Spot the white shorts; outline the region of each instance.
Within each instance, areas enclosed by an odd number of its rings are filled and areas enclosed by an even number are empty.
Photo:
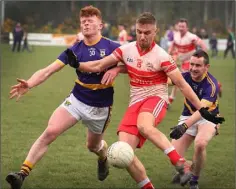
[[[213,123],[206,120],[207,119],[202,118],[194,124],[189,128],[187,129],[186,133],[192,136],[196,136],[198,131],[198,125],[205,124],[207,123],[208,125],[213,127],[216,128],[216,124]],[[191,116],[183,116],[181,115],[178,121],[179,121],[178,124],[179,125],[183,123],[185,122],[183,121],[185,121]]]
[[[81,120],[84,125],[88,127],[88,129],[94,133],[99,134],[103,133],[107,127],[110,121],[111,113],[111,107],[95,107],[87,105],[80,101],[71,93],[69,97],[68,96],[60,106],[65,108],[69,113],[79,121]]]

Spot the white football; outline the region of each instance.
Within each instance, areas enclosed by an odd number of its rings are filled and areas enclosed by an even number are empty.
[[[107,153],[107,157],[109,164],[117,168],[123,169],[124,168],[128,167],[133,160],[134,156],[134,152],[131,146],[127,143],[122,141],[120,141],[113,143],[108,149]]]

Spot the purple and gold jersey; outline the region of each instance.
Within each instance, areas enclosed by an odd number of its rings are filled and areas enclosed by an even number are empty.
[[[76,69],[76,73],[78,77],[75,82],[75,85],[72,91],[75,97],[80,101],[90,106],[99,107],[107,107],[113,105],[113,92],[114,94],[113,84],[107,85],[101,84],[101,80],[105,72],[98,73],[94,73],[82,72]],[[103,58],[106,56],[111,54],[116,48],[120,46],[119,44],[112,41],[108,39],[102,37],[96,44],[88,46],[82,41],[70,47],[77,56],[79,62],[84,62],[98,60]],[[66,65],[68,63],[67,56],[64,51],[58,58],[58,59]]]
[[[206,74],[202,81],[198,82],[193,81],[191,77],[190,72],[189,72],[182,73],[183,76],[186,81],[191,87],[201,101],[204,101],[211,105],[208,110],[214,113],[219,113],[218,102],[218,98],[217,100],[219,90],[218,83],[216,79],[208,72]],[[184,107],[182,114],[184,116],[189,116],[193,114],[196,110],[194,106],[190,103],[188,99],[185,98]]]

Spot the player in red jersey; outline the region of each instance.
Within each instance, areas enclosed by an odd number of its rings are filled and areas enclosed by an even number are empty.
[[[173,42],[168,51],[168,53],[175,57],[175,61],[176,60],[180,61],[181,71],[184,72],[188,71],[190,65],[189,61],[192,54],[196,51],[197,47],[199,47],[206,52],[207,50],[206,46],[202,40],[196,35],[188,31],[188,22],[185,18],[181,18],[178,23],[178,31],[174,33],[174,38]],[[173,87],[171,94],[169,98],[169,103],[171,104],[175,98],[177,90],[177,88]]]

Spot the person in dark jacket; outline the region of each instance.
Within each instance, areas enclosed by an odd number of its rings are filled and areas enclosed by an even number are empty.
[[[21,43],[24,33],[20,23],[17,23],[16,26],[13,31],[13,45],[12,50],[14,53],[16,46],[17,44],[17,51],[20,52],[21,47]]]
[[[216,35],[216,34],[217,33],[213,32],[211,37],[209,41],[210,46],[212,53],[213,54],[210,56],[215,57],[218,55],[218,50],[217,46],[218,42]]]
[[[229,50],[231,50],[232,56],[235,60],[234,42],[235,38],[234,40],[234,35],[231,28],[228,28],[228,35],[227,44],[226,48],[224,52],[224,58],[226,58]]]
[[[26,50],[25,49],[29,52],[31,52],[30,48],[29,50],[28,39],[28,34],[25,30],[23,40],[23,46],[22,51]]]

